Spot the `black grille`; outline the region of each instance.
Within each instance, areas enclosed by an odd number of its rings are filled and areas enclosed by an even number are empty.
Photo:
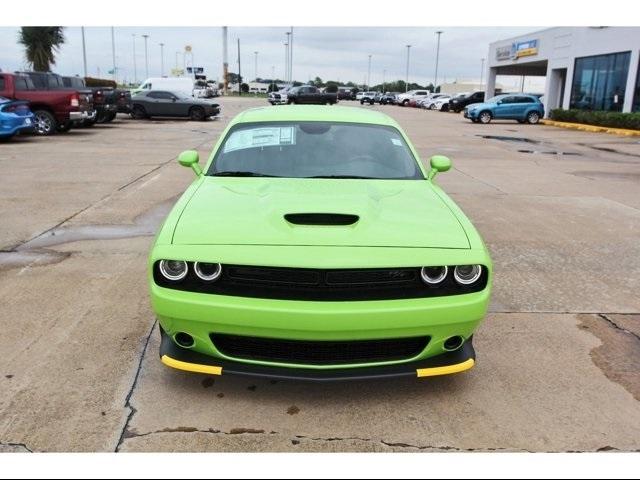
[[[154,280],[160,286],[180,290],[221,295],[272,299],[322,301],[353,301],[402,299],[445,296],[476,292],[485,289],[489,273],[484,266],[480,280],[472,286],[458,285],[453,279],[453,267],[446,278],[439,286],[427,286],[420,280],[420,267],[368,269],[315,269],[233,265],[223,264],[221,277],[213,283],[202,282],[193,274],[193,265],[189,262],[189,273],[185,279],[179,282],[170,282],[160,275],[157,262],[154,268]]]
[[[334,365],[379,362],[407,360],[419,355],[428,345],[429,337],[420,337],[378,340],[354,341],[299,341],[219,334],[213,333],[211,339],[217,349],[226,356],[239,359],[287,363],[295,363],[313,365]]]

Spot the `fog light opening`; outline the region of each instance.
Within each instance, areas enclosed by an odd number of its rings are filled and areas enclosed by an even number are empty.
[[[184,348],[190,348],[194,346],[195,342],[193,337],[187,333],[183,332],[179,332],[174,335],[174,339],[178,345]]]
[[[454,351],[460,348],[464,342],[464,338],[460,336],[454,336],[447,338],[444,343],[444,349],[448,351]]]

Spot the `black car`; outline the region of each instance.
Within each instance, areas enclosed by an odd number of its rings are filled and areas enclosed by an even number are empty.
[[[329,93],[321,92],[317,87],[310,85],[304,85],[302,86],[294,87],[289,90],[287,94],[287,104],[316,104],[325,105],[329,104],[332,105],[338,102],[338,98],[337,93]]]
[[[74,76],[64,76],[60,78],[65,88],[75,89],[80,91],[87,90],[92,91],[94,108],[96,111],[96,115],[94,119],[85,122],[85,126],[90,126],[96,123],[101,123],[110,122],[116,117],[117,113],[116,96],[114,88],[106,86],[94,87],[87,87],[85,80],[83,78]]]
[[[387,92],[379,97],[379,102],[381,105],[392,104],[392,105],[396,103],[396,96],[400,93],[396,92]]]
[[[201,121],[220,113],[220,107],[218,104],[205,100],[194,98],[178,92],[152,90],[140,92],[132,97],[132,107],[131,116],[136,119],[141,119],[155,117],[187,117],[192,119]]]
[[[484,102],[485,93],[481,91],[477,91],[477,92],[461,94],[454,97],[449,101],[449,110],[458,113],[462,111],[466,106],[475,103],[480,103]]]

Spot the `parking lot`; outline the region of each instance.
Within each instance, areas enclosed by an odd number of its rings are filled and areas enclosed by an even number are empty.
[[[226,123],[244,108],[267,105],[264,99],[222,98],[223,115],[208,122],[167,120],[134,121],[122,116],[110,124],[50,137],[19,137],[0,146],[0,297],[2,301],[0,348],[0,451],[577,451],[640,450],[640,140],[496,120],[489,125],[472,124],[457,114],[391,106],[361,107],[384,110],[406,129],[425,163],[436,152],[451,157],[454,168],[436,178],[481,232],[493,257],[495,275],[491,311],[474,338],[479,363],[467,373],[429,379],[316,384],[184,373],[166,368],[158,360],[159,334],[147,295],[146,258],[156,228],[194,175],[175,161],[181,151],[196,148],[205,159]]]

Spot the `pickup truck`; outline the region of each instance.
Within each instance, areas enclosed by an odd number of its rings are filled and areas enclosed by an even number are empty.
[[[54,89],[45,89],[37,88],[29,76],[21,74],[15,74],[0,72],[0,96],[10,99],[28,101],[30,108],[34,115],[35,132],[40,135],[50,135],[60,131],[66,131],[70,129],[74,121],[82,121],[90,118],[93,110],[90,97],[85,94],[74,90]]]
[[[330,104],[332,105],[338,102],[336,93],[324,93],[319,91],[317,87],[306,85],[307,86],[292,87],[287,94],[287,104],[319,104],[323,105]]]
[[[130,114],[132,111],[132,105],[133,107],[131,92],[127,89],[116,89],[116,97],[117,113],[123,113]]]
[[[87,87],[85,80],[81,77],[69,76],[62,76],[61,78],[64,88],[76,89],[79,91],[83,91],[87,90],[91,92],[93,97],[93,104],[96,111],[95,119],[85,122],[85,126],[91,126],[96,123],[103,123],[112,121],[116,117],[117,113],[116,92],[114,88],[110,87]]]

